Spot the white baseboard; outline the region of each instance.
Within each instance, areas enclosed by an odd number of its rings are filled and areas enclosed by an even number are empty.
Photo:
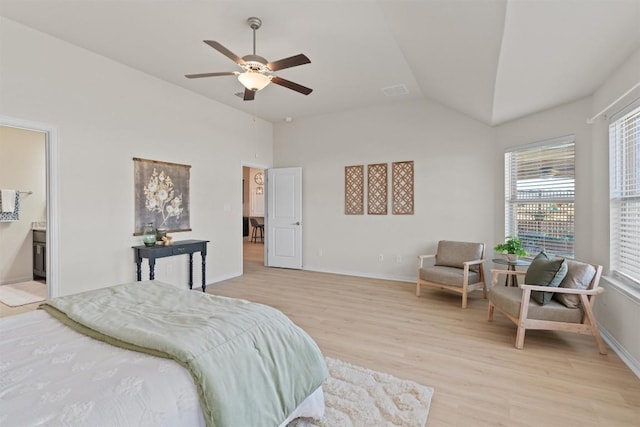
[[[634,358],[610,333],[599,324],[598,324],[603,340],[607,343],[622,360],[634,373],[640,379],[640,361]]]
[[[413,283],[417,282],[415,277],[401,276],[378,274],[374,274],[370,273],[353,271],[343,270],[327,269],[318,267],[310,266],[303,266],[302,270],[333,274],[353,276],[360,277],[376,279],[406,282]]]
[[[207,285],[207,286],[212,285],[216,283],[231,279],[242,276],[242,273],[238,272],[234,272],[224,275],[219,275],[212,277],[214,278],[209,278]]]
[[[0,286],[4,285],[8,285],[18,283],[28,282],[34,280],[33,277],[34,276],[24,276],[26,277],[18,278],[16,280],[16,278],[4,281],[1,284],[0,282]]]

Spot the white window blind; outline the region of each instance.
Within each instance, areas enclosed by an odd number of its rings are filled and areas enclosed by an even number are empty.
[[[524,248],[533,256],[543,250],[547,253],[574,258],[574,208],[575,186],[575,141],[572,135],[508,150],[505,154],[505,234],[509,236],[517,236],[522,240]]]
[[[614,275],[632,284],[640,287],[640,99],[612,118],[609,128],[610,150],[610,217],[611,255],[611,270]]]

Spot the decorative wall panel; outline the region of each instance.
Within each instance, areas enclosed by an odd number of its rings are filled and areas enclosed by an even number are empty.
[[[404,162],[392,162],[392,213],[396,215],[414,215],[414,161],[406,161]]]
[[[370,215],[387,215],[388,195],[388,181],[387,174],[388,168],[386,163],[368,165],[367,185],[368,189],[368,194],[367,213]]]
[[[364,215],[364,165],[358,165],[356,166],[345,166],[345,215]]]

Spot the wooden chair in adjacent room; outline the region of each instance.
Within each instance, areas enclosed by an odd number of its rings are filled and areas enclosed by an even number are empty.
[[[252,228],[251,242],[257,242],[258,237],[259,237],[261,242],[265,241],[264,240],[264,224],[259,223],[256,218],[250,218],[250,221]]]

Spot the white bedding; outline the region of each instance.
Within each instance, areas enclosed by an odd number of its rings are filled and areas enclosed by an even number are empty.
[[[0,319],[0,425],[5,426],[115,426],[205,426],[199,402],[197,390],[188,371],[173,361],[115,347],[77,333],[51,317],[45,311],[38,310],[24,314]],[[325,411],[321,388],[314,394],[296,409],[295,416],[320,416]]]

